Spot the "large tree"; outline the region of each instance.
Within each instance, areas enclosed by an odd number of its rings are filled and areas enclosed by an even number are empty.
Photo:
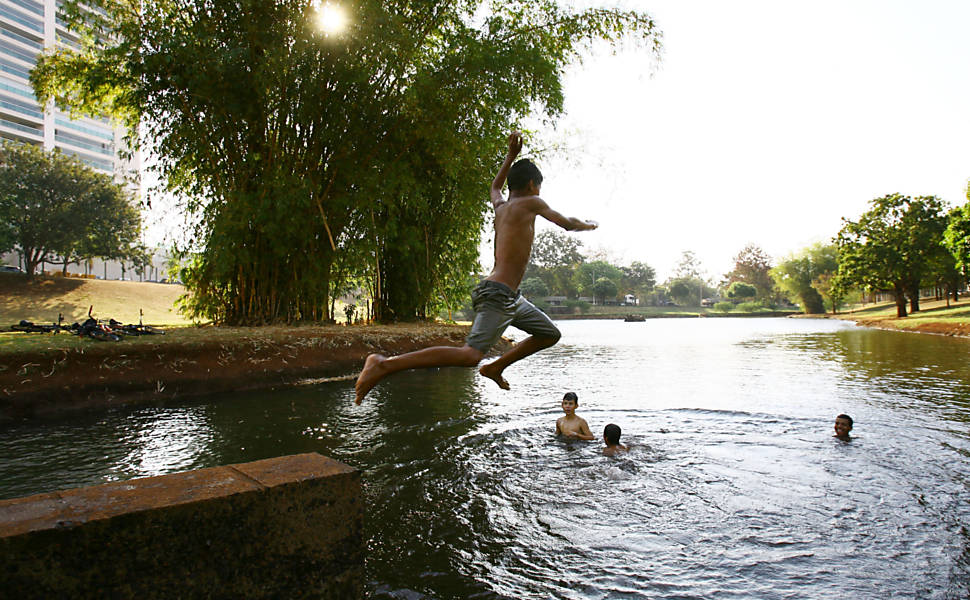
[[[693,251],[689,250],[683,251],[680,260],[674,271],[674,278],[679,279],[703,279],[702,274],[703,268],[699,259]]]
[[[586,260],[582,251],[582,242],[573,235],[553,229],[546,229],[536,234],[530,259],[526,272],[525,278],[537,277],[544,281],[550,293],[567,297],[576,297],[578,289],[573,277],[577,267]]]
[[[141,232],[140,212],[123,187],[107,175],[95,172],[73,157],[69,157],[56,150],[49,153],[34,145],[5,142],[0,145],[0,214],[16,248],[22,255],[28,277],[32,277],[38,264],[49,262],[67,264],[89,258],[122,259],[132,254]]]
[[[190,308],[198,315],[238,324],[313,318],[336,290],[334,273],[338,252],[353,251],[360,273],[368,273],[378,319],[421,318],[441,303],[452,302],[475,267],[478,241],[487,214],[486,191],[510,126],[535,110],[554,116],[563,110],[563,71],[584,47],[598,40],[615,41],[626,35],[657,45],[653,21],[643,12],[596,8],[573,10],[550,0],[361,0],[354,3],[345,32],[324,34],[316,28],[315,3],[308,0],[178,0],[146,3],[134,0],[69,0],[63,6],[68,27],[86,34],[81,53],[66,47],[44,56],[31,76],[42,102],[50,98],[84,112],[108,112],[124,119],[134,145],[151,144],[160,156],[159,172],[168,187],[190,199],[186,207],[199,216],[195,237],[201,249],[184,276],[193,293]]]
[[[643,262],[639,261],[634,261],[628,266],[620,267],[623,274],[621,282],[623,290],[633,294],[642,299],[649,292],[654,289],[656,282],[656,274],[655,269]]]
[[[906,296],[910,299],[910,311],[919,311],[919,288],[924,279],[932,273],[933,266],[943,248],[943,235],[947,221],[944,203],[934,196],[910,198],[896,193],[871,200],[869,210],[856,221],[845,221],[836,239],[838,246],[839,278],[846,283],[872,289],[891,289],[895,297],[898,317],[906,317]]]
[[[733,270],[725,275],[725,286],[729,287],[732,283],[741,282],[752,285],[756,288],[756,294],[759,299],[765,301],[773,299],[775,288],[774,283],[770,275],[770,271],[773,265],[771,259],[764,250],[754,244],[748,244],[734,257],[735,265]]]
[[[607,279],[613,282],[617,287],[623,276],[623,272],[620,268],[605,261],[600,260],[581,264],[576,270],[574,276],[574,282],[581,292],[590,296],[597,297],[597,294],[594,288],[599,280],[603,279]]]
[[[835,274],[838,268],[838,253],[835,245],[818,243],[785,258],[769,272],[776,284],[782,291],[800,302],[803,312],[807,314],[821,314],[825,312],[823,299],[814,283],[825,276]]]

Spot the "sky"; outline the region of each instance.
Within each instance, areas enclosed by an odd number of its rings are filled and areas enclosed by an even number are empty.
[[[955,206],[965,203],[970,167],[970,3],[964,0],[880,1],[631,0],[622,5],[648,11],[664,34],[659,63],[646,48],[627,47],[616,54],[597,52],[569,71],[566,81],[566,114],[551,125],[538,126],[531,137],[540,146],[559,141],[568,151],[537,157],[544,176],[541,196],[562,214],[599,221],[598,231],[577,233],[587,251],[602,254],[620,265],[639,260],[655,267],[660,282],[672,274],[685,249],[696,253],[708,278],[716,281],[733,268],[734,258],[745,245],[755,243],[776,260],[814,243],[828,241],[840,230],[842,218],[858,219],[872,199],[889,194],[936,195]],[[490,241],[483,245],[483,264],[491,266]],[[527,136],[523,157],[534,151]]]
[[[523,156],[556,146],[565,150],[535,156],[544,174],[542,197],[564,215],[599,221],[599,231],[577,233],[588,253],[603,256],[618,265],[640,260],[654,267],[661,282],[672,274],[685,249],[699,257],[705,276],[715,282],[733,268],[733,259],[746,244],[757,244],[776,261],[813,243],[831,241],[844,219],[858,219],[872,199],[892,193],[938,196],[955,206],[965,203],[970,163],[970,3],[964,0],[620,0],[619,5],[649,12],[664,35],[660,61],[648,49],[627,45],[615,53],[597,50],[569,70],[565,79],[566,113],[551,123],[535,122],[527,136]],[[149,217],[151,242],[161,241],[175,220],[164,207]],[[482,265],[492,268],[491,231],[482,243]],[[563,0],[603,6],[597,0]]]

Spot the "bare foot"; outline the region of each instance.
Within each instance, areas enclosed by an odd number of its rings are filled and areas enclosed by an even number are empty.
[[[480,374],[485,377],[491,379],[496,382],[499,387],[504,390],[509,390],[510,386],[509,384],[502,375],[503,369],[494,367],[495,362],[493,362],[482,366],[479,370]]]
[[[364,366],[356,381],[355,388],[356,394],[355,403],[359,405],[368,392],[386,375],[383,364],[387,357],[379,354],[369,354],[366,359]]]

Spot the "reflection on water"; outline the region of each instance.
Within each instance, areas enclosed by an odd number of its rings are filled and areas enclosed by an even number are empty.
[[[564,322],[562,343],[507,370],[514,391],[503,392],[471,370],[453,369],[399,374],[377,387],[362,407],[354,406],[350,382],[270,393],[231,394],[204,403],[122,410],[61,422],[9,427],[0,439],[0,498],[74,486],[309,451],[321,452],[362,469],[365,478],[368,589],[374,598],[965,598],[970,592],[970,510],[968,495],[970,444],[966,427],[970,380],[967,340],[859,329],[841,322],[776,319],[697,319],[624,322]],[[565,442],[552,436],[564,391],[579,393],[579,411],[597,435],[608,421],[620,424],[633,451],[624,457],[602,457],[598,443]],[[856,418],[855,438],[847,444],[831,438],[833,417],[842,411]]]

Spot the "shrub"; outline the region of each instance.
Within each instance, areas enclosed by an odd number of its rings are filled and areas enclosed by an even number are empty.
[[[725,313],[730,311],[734,308],[734,304],[731,302],[724,301],[726,302],[719,302],[714,305],[713,309],[720,312],[725,312]]]
[[[758,302],[744,302],[737,305],[737,310],[744,312],[754,312],[759,310],[763,308],[762,304]]]
[[[591,306],[588,302],[581,300],[567,300],[565,304],[575,312],[575,309],[578,308],[580,312],[584,314],[588,312]]]

